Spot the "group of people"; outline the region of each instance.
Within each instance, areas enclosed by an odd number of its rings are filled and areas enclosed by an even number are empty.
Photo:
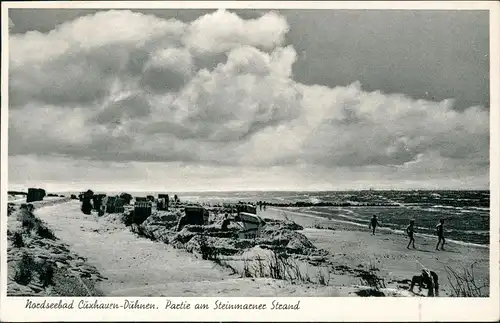
[[[445,239],[444,236],[444,219],[440,219],[440,220],[436,227],[436,234],[438,238],[438,241],[436,246],[436,250],[444,250]],[[410,244],[415,250],[415,241],[414,237],[415,229],[415,224],[414,220],[410,220],[410,222],[406,229],[406,232],[409,238],[410,239],[406,248],[410,249]],[[378,220],[376,215],[373,215],[368,228],[372,229],[372,233],[374,236],[376,228],[379,224]],[[438,247],[441,245],[441,248]]]

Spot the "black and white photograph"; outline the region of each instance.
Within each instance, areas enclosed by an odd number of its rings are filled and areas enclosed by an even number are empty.
[[[136,7],[47,7],[10,7],[8,13],[6,65],[8,84],[2,84],[2,136],[2,176],[7,186],[2,186],[2,231],[6,232],[2,252],[7,298],[29,297],[28,305],[44,297],[93,297],[79,308],[98,309],[96,297],[225,297],[215,303],[215,309],[245,309],[245,297],[277,298],[270,306],[292,315],[304,299],[317,297],[480,298],[498,297],[498,279],[489,275],[499,264],[491,259],[491,242],[498,240],[497,218],[498,192],[491,175],[493,113],[491,62],[490,9],[453,9],[283,8],[230,7],[226,6],[190,8]]]

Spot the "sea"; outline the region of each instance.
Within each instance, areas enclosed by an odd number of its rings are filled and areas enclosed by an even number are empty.
[[[445,226],[446,238],[460,243],[483,246],[488,246],[490,241],[490,190],[409,190],[405,191],[389,190],[367,190],[363,191],[321,191],[317,192],[295,191],[255,191],[233,192],[165,192],[171,196],[175,194],[183,201],[205,204],[219,204],[241,202],[255,203],[259,201],[276,204],[305,203],[306,206],[294,206],[294,211],[322,217],[326,219],[346,221],[358,225],[367,226],[372,216],[376,215],[382,227],[398,232],[403,233],[410,220],[415,220],[416,233],[427,236],[435,236],[435,228],[440,219],[445,219]],[[160,192],[148,192],[128,192],[134,196],[156,195]],[[109,194],[118,194],[121,192],[102,192]],[[324,207],[320,204],[335,204]],[[70,192],[61,192],[60,194],[70,194]]]

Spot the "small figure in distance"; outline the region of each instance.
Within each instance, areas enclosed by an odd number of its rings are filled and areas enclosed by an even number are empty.
[[[414,232],[415,231],[414,226],[414,220],[410,220],[410,224],[407,226],[406,231],[410,239],[410,240],[407,246],[407,249],[410,249],[410,244],[414,245],[413,246],[413,249],[415,249],[415,245]]]
[[[444,250],[445,239],[444,236],[444,219],[440,219],[440,220],[437,226],[436,227],[436,231],[438,238],[438,242],[436,246],[436,250],[439,250],[439,246],[442,241],[441,248],[441,250]]]
[[[374,230],[372,231],[372,235],[375,235],[376,225],[377,227],[378,223],[377,216],[375,215],[374,214],[371,220],[369,225],[369,229],[370,229]]]

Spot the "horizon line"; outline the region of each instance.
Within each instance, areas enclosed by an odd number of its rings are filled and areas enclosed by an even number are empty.
[[[357,189],[353,188],[339,189],[253,189],[231,190],[170,190],[150,189],[152,190],[145,189],[141,190],[137,189],[94,189],[88,187],[84,189],[72,189],[52,190],[49,192],[82,192],[90,189],[94,191],[111,192],[115,193],[119,192],[124,193],[124,192],[131,193],[143,193],[147,192],[154,193],[163,193],[167,192],[178,193],[225,193],[248,192],[246,193],[255,192],[303,192],[307,193],[324,192],[340,192],[363,191],[491,191],[490,187],[486,188],[369,188]],[[28,188],[20,189],[12,189],[8,188],[6,192],[15,191],[24,191]]]

